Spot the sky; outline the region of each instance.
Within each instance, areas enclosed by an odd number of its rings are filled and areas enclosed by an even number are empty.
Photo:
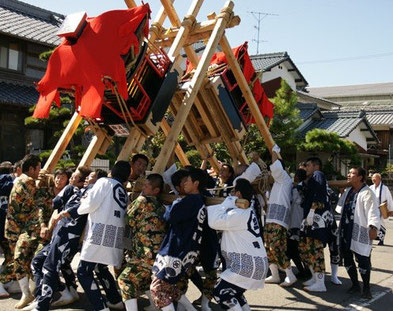
[[[393,0],[388,0],[235,0],[234,13],[240,16],[241,22],[239,26],[227,30],[226,34],[230,43],[233,47],[241,44],[245,41],[249,41],[249,54],[257,54],[257,21],[255,12],[267,13],[273,15],[261,15],[259,43],[259,53],[270,53],[286,51],[305,78],[311,87],[346,85],[388,82],[393,82]],[[30,4],[66,15],[72,13],[85,10],[89,16],[95,16],[109,10],[126,8],[123,0],[22,0]],[[218,13],[226,1],[220,0],[205,0],[198,15],[198,21],[206,20],[207,14],[213,12]],[[185,15],[192,0],[177,0],[174,4],[178,13],[181,18]],[[150,4],[153,20],[160,6],[160,0],[144,0]]]

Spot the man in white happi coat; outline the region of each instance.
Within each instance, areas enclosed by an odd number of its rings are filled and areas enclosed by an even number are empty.
[[[370,186],[370,189],[373,191],[377,198],[380,205],[385,202],[386,202],[388,211],[388,216],[393,216],[393,201],[391,193],[389,189],[386,185],[382,183],[381,179],[381,175],[379,173],[375,173],[374,175],[373,173],[372,179],[373,185]],[[379,241],[378,245],[384,245],[384,240],[386,233],[386,229],[385,222],[381,214],[381,225],[380,229],[378,233],[378,237]]]
[[[244,292],[249,289],[254,290],[259,289],[264,287],[264,280],[266,276],[268,268],[268,261],[261,237],[258,221],[252,207],[244,208],[240,208],[236,206],[236,199],[247,199],[250,203],[252,196],[252,187],[249,181],[245,179],[238,179],[234,189],[234,196],[230,196],[221,204],[207,207],[208,215],[208,223],[211,228],[222,231],[221,248],[223,270],[215,286],[213,293],[215,299],[224,310],[245,311],[251,310],[244,296]]]
[[[127,193],[124,186],[128,179],[131,171],[130,164],[126,161],[117,161],[111,172],[111,178],[102,178],[97,181],[85,198],[82,198],[81,203],[77,211],[80,215],[85,214],[89,214],[86,232],[81,252],[80,261],[77,272],[78,279],[93,307],[95,311],[103,310],[109,311],[106,301],[101,294],[99,286],[94,277],[94,272],[99,273],[103,270],[107,269],[107,265],[111,265],[117,267],[121,266],[123,258],[123,242],[125,222],[125,214],[128,201]],[[106,291],[106,284],[103,284]]]
[[[287,235],[289,227],[291,208],[292,179],[285,170],[282,161],[278,159],[277,151],[273,147],[272,154],[272,163],[270,167],[271,174],[274,180],[274,183],[269,197],[266,224],[263,234],[270,266],[271,276],[266,279],[266,283],[280,283],[280,278],[278,268],[283,269],[286,273],[286,278],[280,285],[283,287],[288,287],[295,283],[297,279],[291,268],[290,261],[287,255]]]
[[[368,300],[372,298],[370,287],[371,260],[370,258],[372,247],[372,240],[376,238],[380,225],[380,216],[377,199],[374,193],[366,184],[366,170],[360,167],[358,168],[351,168],[348,174],[347,179],[351,186],[344,193],[338,202],[336,210],[342,214],[339,227],[340,241],[339,245],[341,254],[344,261],[344,265],[352,282],[352,286],[347,292],[354,293],[360,292],[360,287],[354,257],[355,255],[363,282],[363,290],[362,297]]]

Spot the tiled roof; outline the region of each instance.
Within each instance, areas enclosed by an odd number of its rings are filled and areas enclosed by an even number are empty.
[[[13,84],[4,82],[0,82],[0,103],[4,103],[16,105],[27,106],[31,106],[37,103],[39,95],[34,86],[26,86],[17,84]]]
[[[21,38],[25,40],[36,42],[51,46],[55,46],[62,42],[60,38],[56,36],[56,32],[64,19],[63,15],[39,8],[17,0],[0,0],[0,34],[8,35]]]
[[[276,66],[284,62],[289,62],[289,70],[294,70],[295,79],[298,87],[299,85],[302,90],[308,85],[307,81],[299,70],[294,63],[287,52],[279,52],[275,53],[271,53],[254,55],[249,56],[254,67],[257,72],[263,71],[267,71]]]
[[[347,137],[359,124],[363,122],[372,135],[376,141],[378,141],[377,137],[370,124],[366,119],[366,115],[364,111],[348,112],[336,112],[330,111],[328,112],[322,112],[324,118],[317,120],[309,120],[308,123],[301,127],[300,134],[304,137],[308,131],[316,128],[325,130],[336,133],[343,138]]]
[[[250,56],[252,62],[256,71],[259,71],[268,70],[277,65],[290,58],[287,52],[279,52],[277,53],[272,53],[253,55]]]
[[[312,87],[308,88],[309,94],[319,97],[329,98],[330,97],[360,96],[385,95],[393,95],[393,81],[388,83],[380,83],[368,84],[354,85],[342,86],[320,87]]]
[[[371,107],[375,109],[368,110],[364,110],[366,111],[366,116],[369,123],[373,126],[377,125],[382,126],[388,126],[393,127],[393,107],[391,106],[389,107],[382,107],[378,109],[379,108]],[[350,112],[355,113],[353,112],[357,111],[352,109]]]
[[[299,114],[300,118],[304,121],[306,120],[316,113],[318,113],[318,111],[320,115],[320,111],[317,105],[312,103],[303,103],[299,102],[297,105],[297,107],[299,110]]]

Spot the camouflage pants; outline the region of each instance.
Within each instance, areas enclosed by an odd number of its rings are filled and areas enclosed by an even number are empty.
[[[280,225],[273,223],[268,223],[265,227],[263,235],[264,235],[264,240],[266,247],[267,254],[269,263],[278,265],[280,268],[285,269],[291,265],[286,253],[287,251],[287,229],[286,229]]]
[[[9,240],[10,251],[13,256],[12,260],[7,265],[4,270],[0,274],[0,282],[4,284],[16,278],[18,281],[26,276],[31,275],[31,270],[30,265],[33,258],[39,242],[37,238],[29,236],[27,233],[22,233],[16,241]]]
[[[188,289],[188,283],[190,278],[201,292],[203,294],[210,300],[213,299],[213,290],[215,285],[217,281],[217,270],[214,269],[209,271],[205,271],[205,278],[201,280],[201,284],[198,284],[199,282],[194,281],[194,276],[201,278],[194,265],[191,269],[187,270],[186,274],[182,276],[178,283],[176,285],[180,290],[182,295],[186,293]]]
[[[182,294],[180,288],[175,284],[171,284],[165,281],[158,278],[153,274],[151,283],[150,288],[152,298],[156,307],[158,308],[162,308],[174,302],[179,300]]]
[[[124,268],[118,277],[118,283],[121,293],[123,300],[124,301],[136,298],[144,294],[145,291],[148,291],[151,283],[151,274],[152,268],[154,261],[148,262],[136,259],[133,259],[126,263]]]
[[[4,239],[0,242],[0,246],[3,250],[4,260],[2,264],[3,268],[2,274],[3,272],[5,275],[9,275],[12,280],[16,279],[15,278],[14,270],[13,255],[9,242],[9,240],[5,239]]]
[[[324,244],[319,240],[313,238],[307,237],[300,237],[299,248],[301,258],[307,267],[311,266],[314,272],[325,272],[324,251]]]

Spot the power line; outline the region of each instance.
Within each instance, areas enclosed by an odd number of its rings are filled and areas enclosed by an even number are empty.
[[[248,11],[248,13],[251,13],[257,21],[257,26],[253,26],[257,29],[257,40],[253,39],[257,44],[257,49],[256,54],[259,54],[259,45],[261,42],[265,42],[267,41],[260,40],[260,24],[262,20],[268,16],[278,16],[278,14],[270,13],[258,12],[252,11]]]
[[[341,62],[345,61],[349,61],[365,59],[370,59],[382,57],[393,56],[393,52],[387,52],[385,53],[373,54],[360,56],[348,57],[339,58],[331,59],[316,60],[310,61],[298,62],[297,64],[301,65],[308,64],[328,63]]]

